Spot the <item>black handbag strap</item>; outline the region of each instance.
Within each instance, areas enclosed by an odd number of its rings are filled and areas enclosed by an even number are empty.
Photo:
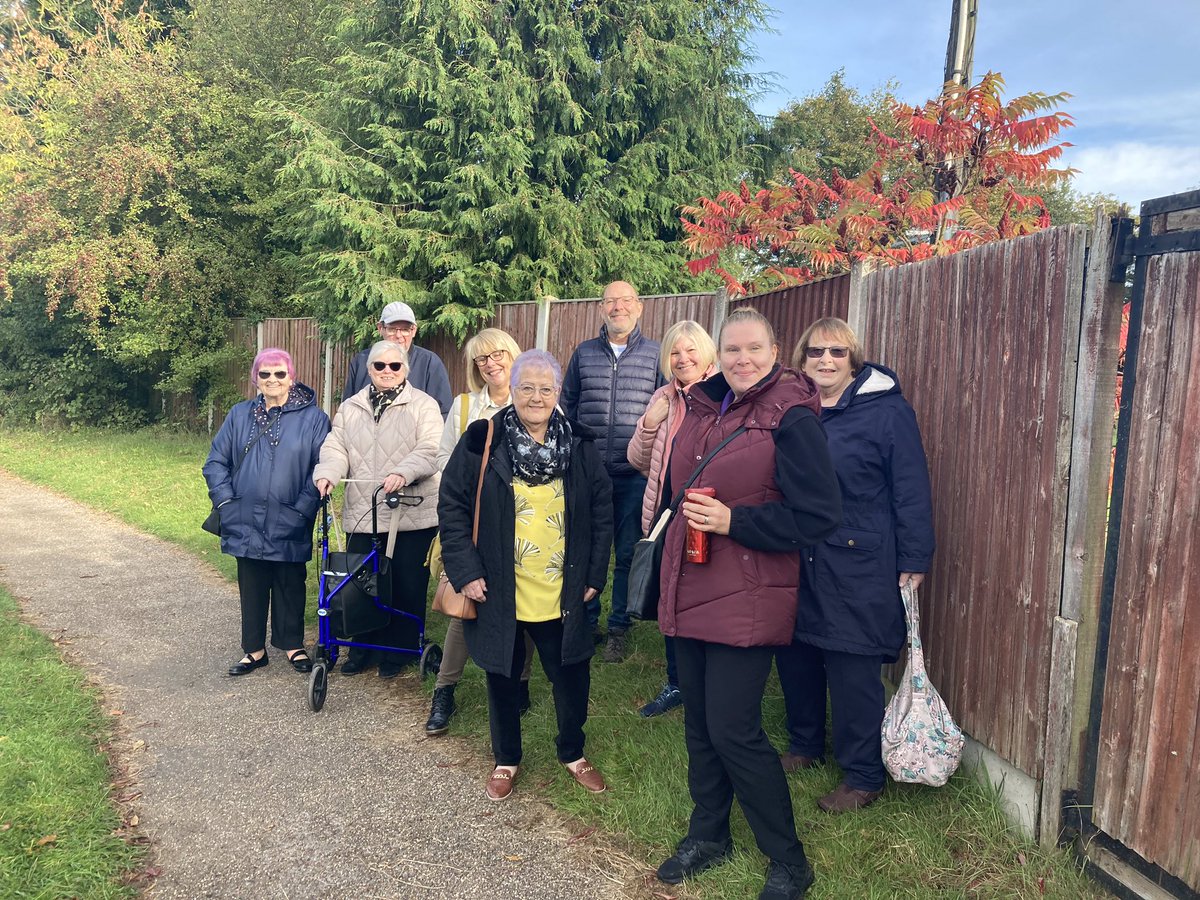
[[[703,470],[719,451],[737,437],[748,430],[745,426],[739,426],[704,457],[690,477],[677,494],[668,508],[672,514],[681,503],[686,492],[696,480]]]

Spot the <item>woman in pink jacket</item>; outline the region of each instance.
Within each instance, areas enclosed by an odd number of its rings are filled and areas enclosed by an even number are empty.
[[[638,420],[634,435],[627,449],[627,457],[631,465],[648,477],[642,508],[642,533],[648,534],[660,512],[672,498],[663,495],[663,485],[673,441],[687,411],[686,394],[692,385],[706,379],[716,371],[717,349],[710,335],[696,321],[684,320],[673,325],[665,334],[661,344],[660,367],[668,383],[654,393],[645,413]],[[670,637],[664,637],[668,679],[658,696],[640,709],[642,717],[656,716],[682,705],[682,696],[678,688],[673,641]]]

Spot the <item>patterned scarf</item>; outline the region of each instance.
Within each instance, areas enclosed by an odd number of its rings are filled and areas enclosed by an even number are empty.
[[[381,391],[372,384],[369,391],[369,397],[372,407],[375,422],[378,423],[384,411],[396,401],[407,382],[396,387]]]
[[[571,430],[565,416],[555,409],[547,425],[544,444],[534,440],[516,414],[515,408],[510,406],[504,414],[502,423],[515,477],[531,485],[544,485],[557,478],[565,477],[570,461]]]
[[[281,424],[283,408],[294,402],[298,403],[302,399],[297,388],[294,384],[289,390],[288,395],[282,407],[278,407],[268,410],[266,406],[265,399],[261,393],[257,397],[252,407],[252,415],[257,433],[266,432],[265,437],[272,447],[277,447],[281,437]]]

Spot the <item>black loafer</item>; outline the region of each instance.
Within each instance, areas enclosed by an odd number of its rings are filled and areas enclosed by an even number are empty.
[[[354,676],[368,669],[373,663],[366,659],[356,658],[350,657],[342,665],[340,669],[341,674],[345,676]]]
[[[250,673],[256,669],[267,665],[269,661],[267,654],[265,652],[262,657],[255,659],[248,655],[227,670],[230,676],[241,676]]]
[[[289,661],[294,669],[298,672],[303,673],[310,673],[313,667],[311,659],[304,648],[299,648],[289,657]]]
[[[702,841],[689,836],[684,838],[679,845],[674,855],[662,863],[657,870],[657,877],[662,881],[669,884],[679,884],[686,878],[692,878],[710,868],[721,864],[728,860],[732,854],[732,842],[728,840],[724,842],[714,842]]]

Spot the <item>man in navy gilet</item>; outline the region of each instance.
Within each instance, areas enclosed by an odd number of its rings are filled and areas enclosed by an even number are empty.
[[[620,662],[627,653],[626,633],[631,624],[626,609],[629,572],[634,546],[641,536],[641,502],[648,481],[628,463],[626,452],[638,419],[646,409],[654,391],[664,383],[659,368],[660,344],[643,336],[637,324],[644,306],[632,284],[617,280],[606,287],[598,307],[603,321],[599,337],[583,342],[575,349],[565,373],[561,391],[561,405],[566,415],[592,428],[598,435],[597,444],[613,486],[615,565],[605,661]],[[600,605],[598,597],[588,604],[588,616],[598,639]]]
[[[438,404],[444,417],[448,414],[452,400],[452,395],[447,371],[441,359],[431,351],[414,345],[413,340],[417,332],[418,322],[410,305],[397,301],[385,305],[377,325],[379,339],[392,341],[405,347],[408,354],[409,367],[408,380],[419,390],[431,396]],[[360,351],[352,358],[343,394],[343,401],[364,388],[369,382],[367,363],[370,347]]]

